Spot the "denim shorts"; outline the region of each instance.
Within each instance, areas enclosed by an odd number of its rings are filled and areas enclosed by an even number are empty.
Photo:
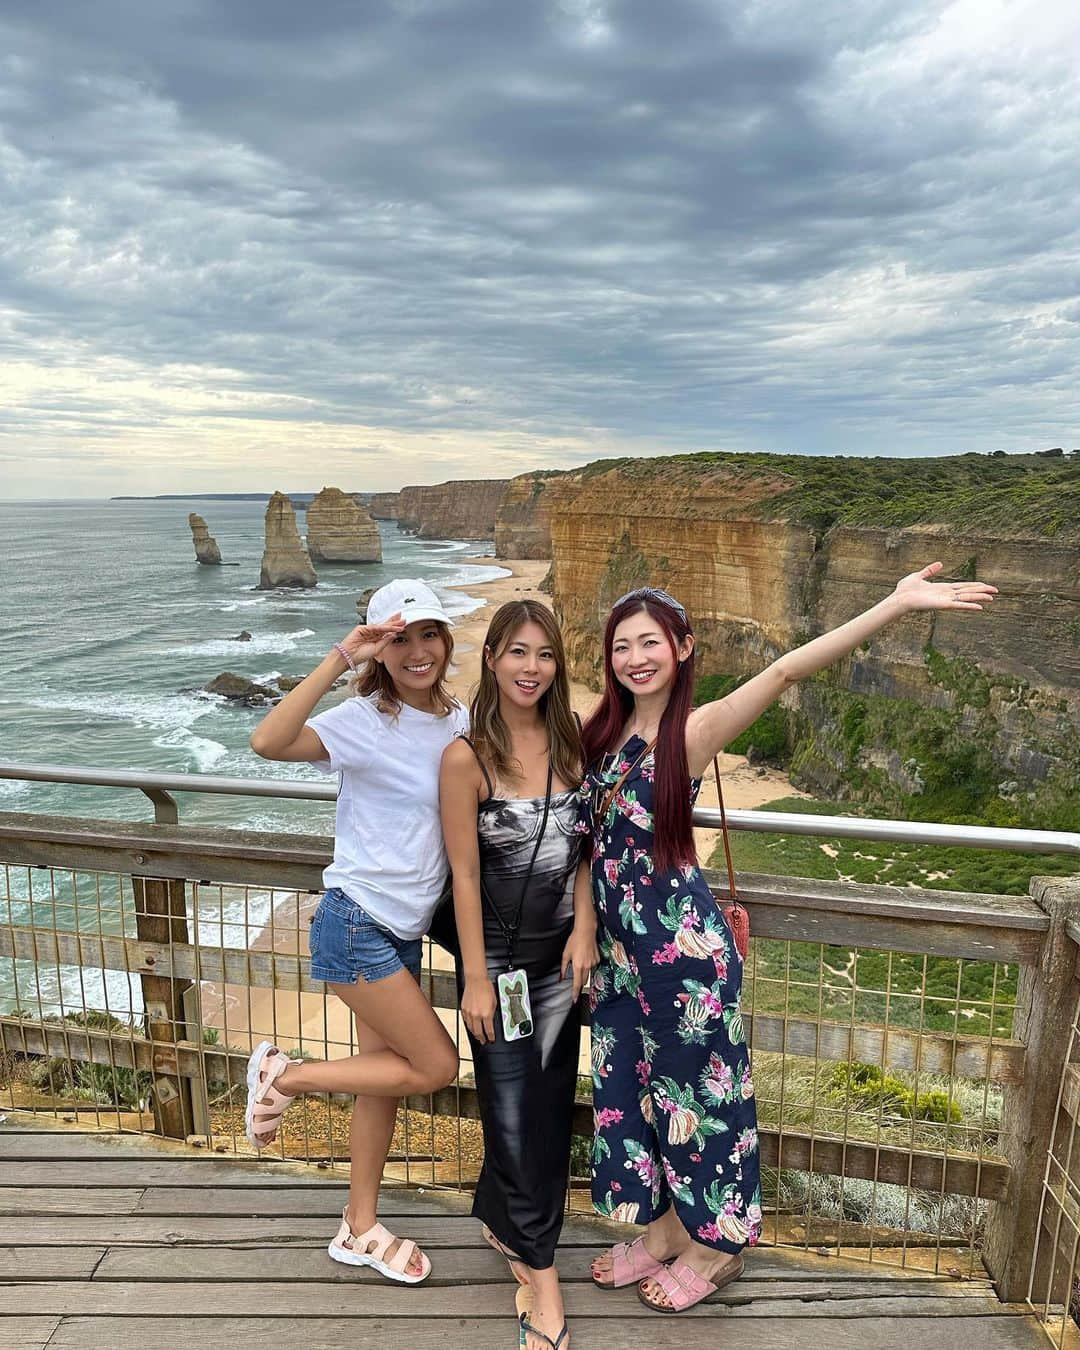
[[[339,984],[372,983],[406,969],[416,978],[420,972],[422,939],[403,939],[376,923],[361,907],[338,888],[330,888],[324,895],[312,919],[309,938],[312,979]]]

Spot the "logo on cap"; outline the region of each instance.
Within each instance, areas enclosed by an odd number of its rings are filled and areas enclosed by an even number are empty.
[[[402,603],[406,604],[415,603],[415,597],[411,596],[405,596]]]

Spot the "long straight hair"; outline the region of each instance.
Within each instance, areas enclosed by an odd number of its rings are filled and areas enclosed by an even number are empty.
[[[592,765],[603,753],[619,748],[619,738],[635,705],[632,692],[616,679],[611,661],[615,631],[622,622],[633,614],[645,612],[654,620],[668,642],[675,664],[675,676],[670,696],[659,725],[655,762],[654,860],[659,870],[695,863],[689,772],[685,737],[686,723],[692,707],[694,684],[694,653],[680,663],[677,649],[692,632],[686,616],[671,605],[648,595],[632,595],[615,606],[609,615],[604,634],[604,663],[605,685],[602,700],[586,722],[582,734],[586,765]]]
[[[505,651],[521,628],[532,621],[542,629],[555,657],[556,675],[551,685],[540,698],[537,704],[548,733],[550,762],[554,776],[570,786],[576,786],[581,779],[583,764],[580,733],[571,708],[566,656],[560,628],[552,612],[539,601],[523,599],[503,604],[492,617],[484,642],[484,654],[497,659]],[[497,780],[510,781],[521,777],[522,767],[513,754],[511,736],[500,713],[499,690],[494,671],[482,659],[480,678],[470,709],[471,735],[479,755]]]
[[[381,713],[396,718],[400,713],[403,701],[391,676],[384,663],[373,659],[365,663],[349,681],[348,692],[355,696],[367,697],[374,694],[378,695],[377,708]],[[444,645],[446,653],[442,666],[431,689],[432,708],[436,715],[444,717],[460,705],[447,688],[445,681],[454,651],[454,643],[451,631],[447,624],[439,621],[432,621],[439,633]]]

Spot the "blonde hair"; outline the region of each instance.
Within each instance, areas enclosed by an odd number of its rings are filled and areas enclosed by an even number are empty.
[[[581,780],[583,763],[579,727],[571,709],[566,657],[561,632],[552,612],[538,601],[525,599],[503,604],[490,621],[483,650],[493,658],[499,657],[519,630],[529,622],[536,623],[543,631],[555,655],[556,665],[555,679],[538,703],[548,732],[550,762],[554,776],[569,785],[575,785]],[[510,734],[499,712],[499,691],[494,672],[482,659],[480,678],[470,709],[471,735],[479,755],[498,780],[509,781],[522,776],[522,766],[513,755]]]
[[[402,701],[392,677],[383,662],[371,659],[350,678],[348,689],[349,695],[366,697],[378,694],[377,708],[382,713],[396,718],[401,711]],[[445,647],[445,659],[431,690],[433,708],[437,715],[445,717],[460,706],[445,684],[446,675],[453,655],[454,643],[450,628],[445,623],[433,620]]]

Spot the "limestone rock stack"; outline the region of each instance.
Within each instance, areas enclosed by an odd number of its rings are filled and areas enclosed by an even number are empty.
[[[317,578],[309,556],[301,541],[297,527],[294,509],[289,498],[281,492],[275,492],[269,500],[265,517],[265,543],[258,589],[265,590],[277,587],[315,587]]]
[[[329,563],[378,562],[382,559],[381,541],[378,529],[370,514],[354,498],[335,487],[324,487],[311,502],[306,512],[308,553],[313,561]]]
[[[195,512],[189,514],[188,521],[192,534],[196,557],[198,563],[208,565],[221,565],[221,556],[219,548],[215,540],[209,533],[207,525],[203,517]]]

